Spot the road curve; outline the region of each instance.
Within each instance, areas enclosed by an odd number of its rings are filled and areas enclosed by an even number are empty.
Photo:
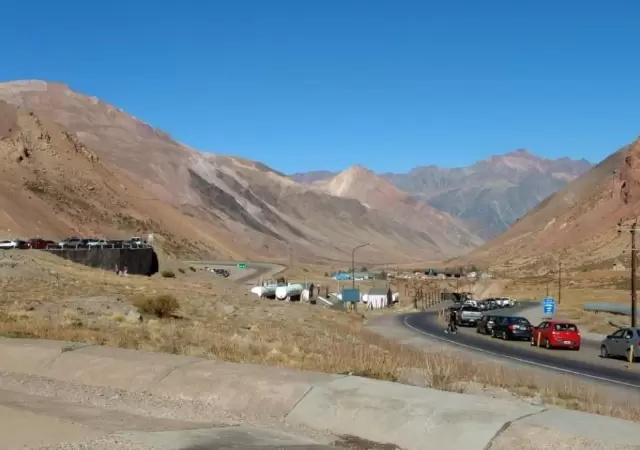
[[[185,261],[186,264],[201,265],[235,268],[238,263],[242,262],[246,264],[247,275],[236,278],[233,280],[239,284],[250,284],[257,283],[261,277],[265,277],[270,278],[283,271],[287,268],[286,266],[274,263],[264,262],[240,261],[222,260],[215,261],[211,260],[207,261]]]
[[[599,346],[596,342],[584,341],[581,350],[577,352],[568,350],[549,350],[533,347],[527,342],[504,341],[493,339],[489,336],[477,334],[475,328],[461,328],[459,333],[452,335],[444,333],[445,326],[442,321],[438,322],[438,313],[434,312],[403,314],[399,318],[405,326],[427,337],[483,354],[498,359],[503,359],[536,367],[592,380],[640,390],[640,362],[629,366],[626,361],[614,359],[603,359],[599,357]]]

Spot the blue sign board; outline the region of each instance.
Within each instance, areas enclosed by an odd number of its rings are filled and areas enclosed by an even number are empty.
[[[555,299],[552,297],[547,297],[543,299],[543,313],[546,315],[551,315],[551,316],[555,314]]]
[[[347,302],[356,303],[360,301],[360,293],[359,289],[353,289],[349,288],[349,289],[346,288],[342,290],[342,300],[343,302]]]

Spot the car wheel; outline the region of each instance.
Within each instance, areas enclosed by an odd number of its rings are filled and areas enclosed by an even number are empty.
[[[608,350],[605,345],[602,345],[600,351],[600,356],[603,358],[609,358],[609,354]]]
[[[476,328],[476,333],[480,334],[481,333],[480,328]]]
[[[549,339],[545,339],[545,343],[544,344],[545,348],[549,350],[549,349],[553,348],[552,347],[550,343]]]
[[[576,346],[578,347],[574,347],[573,350],[575,351],[579,351],[580,350],[580,346]]]

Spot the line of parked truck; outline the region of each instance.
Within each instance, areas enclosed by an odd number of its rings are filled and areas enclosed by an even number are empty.
[[[8,239],[0,240],[0,250],[23,249],[51,250],[69,248],[77,249],[98,248],[143,248],[150,245],[140,237],[133,237],[127,240],[111,240],[100,238],[89,238],[71,237],[60,241],[56,241],[40,238],[34,238],[26,240],[16,239]]]

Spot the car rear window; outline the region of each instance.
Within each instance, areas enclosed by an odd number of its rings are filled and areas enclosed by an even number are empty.
[[[466,306],[461,309],[464,311],[479,312],[479,308],[472,306]]]
[[[554,327],[556,331],[564,331],[575,332],[577,331],[577,327],[573,324],[566,323],[564,324],[554,324],[556,325]]]
[[[512,317],[508,319],[510,323],[518,324],[523,325],[527,325],[530,323],[526,318],[520,317]]]

